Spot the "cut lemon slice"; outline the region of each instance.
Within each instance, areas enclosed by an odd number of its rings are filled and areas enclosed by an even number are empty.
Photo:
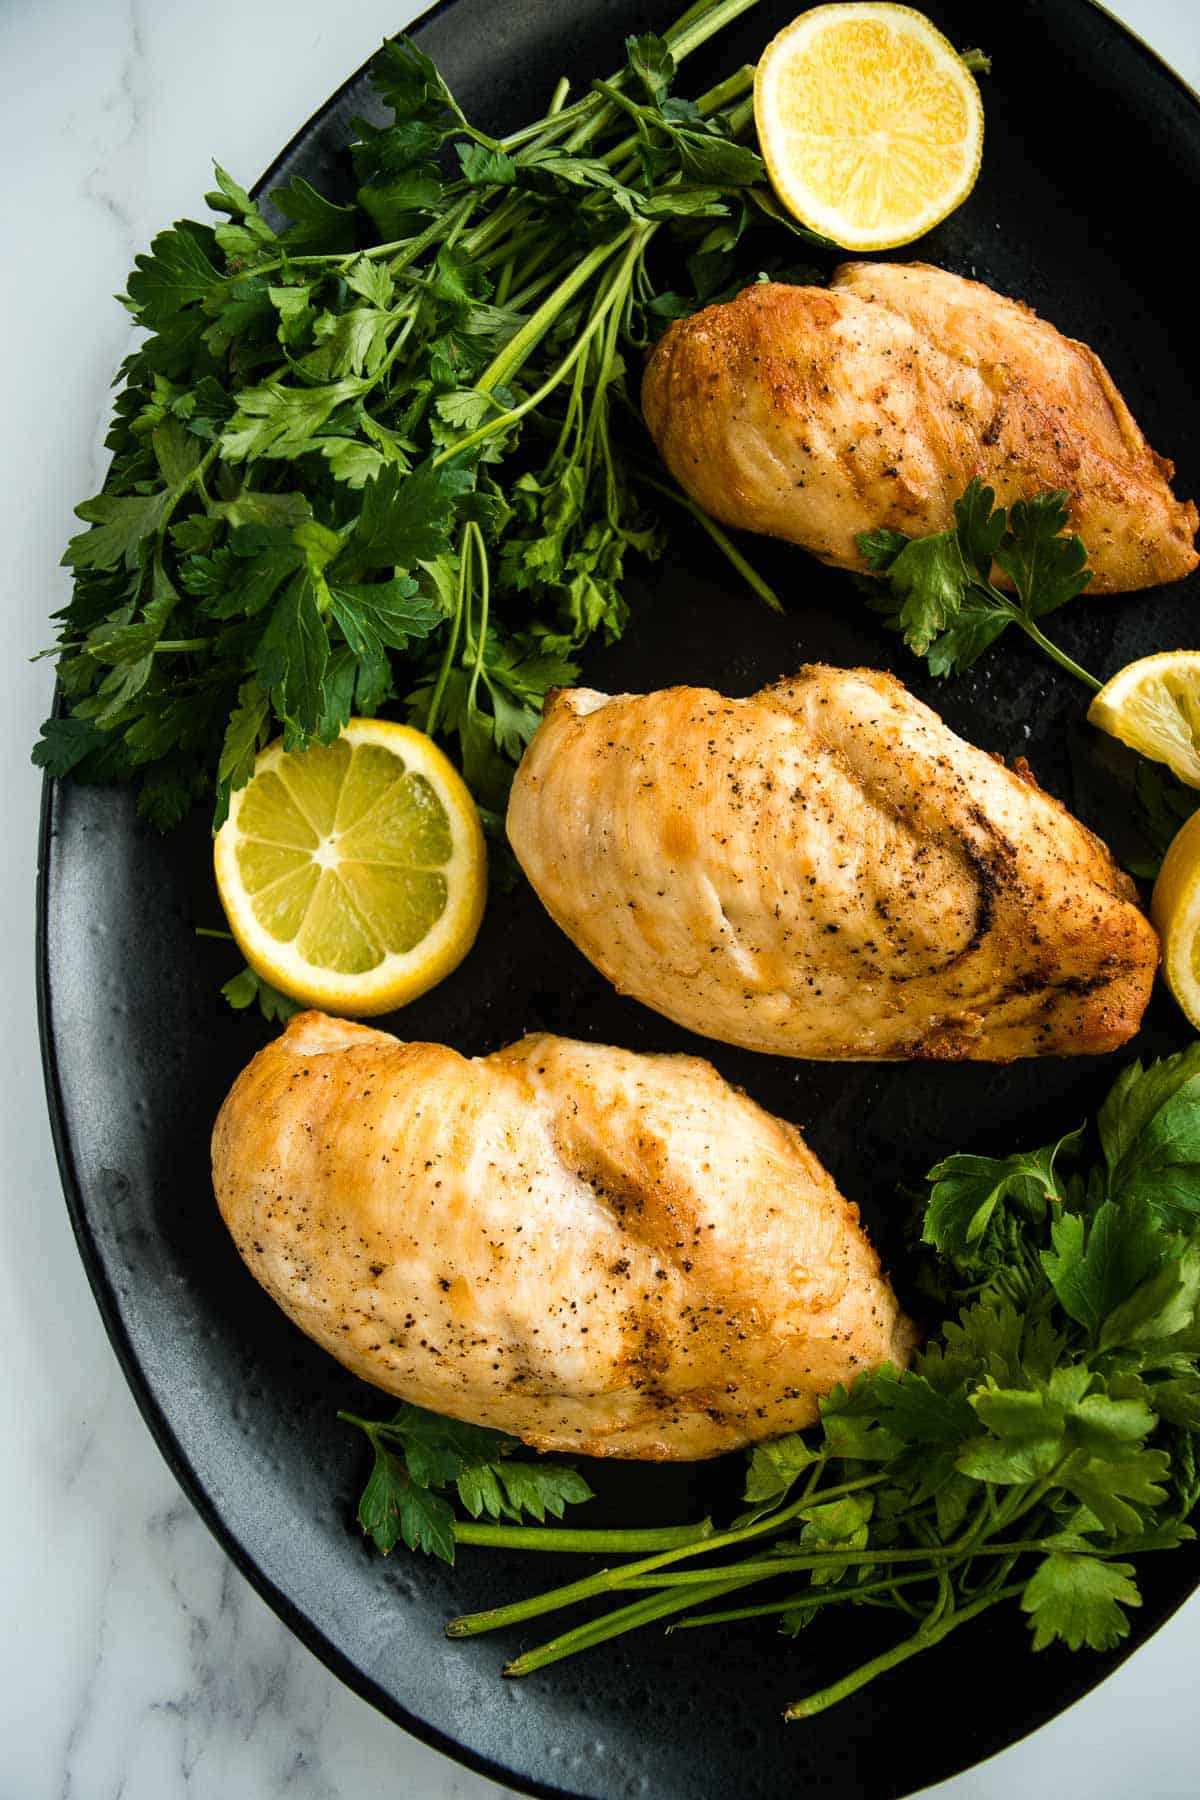
[[[1181,781],[1200,789],[1200,651],[1179,650],[1155,654],[1127,665],[1096,694],[1087,710],[1089,721],[1152,760],[1166,764]]]
[[[800,15],[770,42],[757,64],[754,103],[760,149],[777,197],[801,222],[851,251],[875,251],[911,242],[942,220],[968,196],[979,173],[983,136],[983,107],[974,77],[949,41],[918,11],[893,3],[820,5]]]
[[[332,745],[286,754],[278,740],[259,754],[251,780],[232,795],[228,817],[214,840],[217,887],[234,937],[254,972],[296,1000],[336,1012],[362,1017],[393,1010],[424,992],[456,967],[472,945],[483,914],[487,862],[478,811],[459,774],[428,737],[412,728],[379,720],[354,719]]]
[[[1200,1032],[1200,811],[1187,821],[1173,839],[1165,857],[1153,891],[1150,917],[1162,941],[1163,969],[1167,984],[1192,1026]]]

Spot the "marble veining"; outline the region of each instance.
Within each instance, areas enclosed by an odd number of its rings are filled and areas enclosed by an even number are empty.
[[[5,546],[4,781],[0,783],[0,951],[5,1029],[0,1035],[0,1313],[6,1338],[0,1391],[0,1800],[494,1800],[505,1791],[451,1763],[384,1720],[322,1667],[243,1580],[180,1493],[132,1403],[86,1286],[63,1208],[42,1098],[32,980],[32,907],[38,788],[26,757],[51,691],[48,664],[24,661],[47,641],[46,614],[67,595],[58,560],[76,498],[100,484],[111,374],[131,341],[126,316],[108,297],[122,288],[132,257],[164,223],[198,207],[213,153],[247,181],[373,45],[417,12],[412,0],[204,0],[4,0],[0,7],[0,120],[6,177],[0,194],[0,291],[5,399],[0,432],[0,543]],[[1200,1599],[1195,1599],[1121,1673],[1064,1718],[983,1768],[937,1789],[938,1800],[1050,1800],[1086,1792],[1094,1800],[1192,1800],[1200,1738],[1193,1684],[1200,1648]],[[1194,0],[1119,0],[1116,8],[1200,87],[1200,22]]]

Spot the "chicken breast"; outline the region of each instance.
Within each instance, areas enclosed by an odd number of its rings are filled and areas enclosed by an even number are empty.
[[[539,1035],[479,1060],[309,1012],[300,1016],[241,1073],[216,1119],[212,1174],[218,1203],[239,1250],[258,1280],[295,1323],[363,1380],[440,1413],[505,1430],[542,1449],[659,1460],[704,1458],[813,1423],[821,1394],[885,1360],[905,1367],[913,1337],[857,1217],[794,1127],[767,1114],[695,1057],[645,1055]]]
[[[836,271],[829,289],[764,283],[670,326],[648,362],[642,389],[643,412],[659,451],[680,484],[714,519],[786,539],[839,567],[862,569],[855,534],[885,526],[918,537],[953,525],[953,504],[975,475],[993,486],[1002,505],[1051,487],[1070,492],[1072,524],[1088,546],[1092,592],[1133,590],[1179,579],[1196,566],[1197,507],[1176,500],[1170,486],[1174,466],[1151,450],[1102,363],[1087,346],[1065,337],[1027,307],[976,283],[921,263],[849,263]]]
[[[1036,784],[1023,761],[1013,769],[962,740],[889,674],[816,665],[745,700],[691,687],[613,697],[582,688],[555,693],[517,771],[506,821],[513,850],[551,916],[616,987],[696,1032],[756,1050],[816,1059],[987,1059],[1098,1053],[1115,1049],[1138,1028],[1159,955],[1155,933],[1134,902],[1135,891],[1104,845]]]

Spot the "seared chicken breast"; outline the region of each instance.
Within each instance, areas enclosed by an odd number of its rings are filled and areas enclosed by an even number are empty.
[[[511,845],[546,909],[583,952],[620,989],[695,1032],[760,1051],[817,1059],[1007,1059],[1109,1052],[1135,1032],[1151,992],[1158,940],[1107,848],[1036,783],[1022,761],[1014,769],[962,740],[889,674],[815,665],[745,700],[691,687],[614,698],[585,688],[557,692],[517,771],[506,821]]]
[[[769,1115],[695,1057],[647,1055],[538,1035],[479,1060],[310,1012],[300,1016],[238,1076],[213,1133],[213,1177],[219,1208],[248,1267],[293,1321],[363,1380],[442,1414],[502,1429],[541,1449],[648,1459],[700,1459],[811,1424],[831,1387],[885,1361],[906,1366],[913,1336],[849,1203],[791,1125]]]
[[[1092,592],[1133,590],[1179,579],[1196,566],[1197,507],[1174,498],[1171,463],[1152,451],[1103,364],[1086,345],[1065,337],[1030,309],[985,287],[925,264],[849,263],[837,270],[829,288],[764,283],[670,326],[650,358],[641,391],[646,422],[663,458],[680,484],[714,519],[798,543],[829,564],[861,570],[856,533],[886,527],[919,537],[953,525],[953,504],[975,475],[993,486],[1002,505],[1051,487],[1069,491],[1072,525],[1088,546]]]

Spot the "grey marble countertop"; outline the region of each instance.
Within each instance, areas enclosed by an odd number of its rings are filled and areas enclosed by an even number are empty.
[[[287,1631],[229,1563],[178,1490],[139,1417],[102,1330],[72,1240],[50,1142],[38,1059],[33,980],[33,898],[39,793],[27,752],[51,696],[50,666],[23,660],[47,641],[46,615],[67,596],[58,561],[76,499],[99,486],[110,377],[130,339],[124,312],[109,299],[156,228],[199,204],[214,152],[244,179],[259,170],[352,68],[419,10],[408,0],[204,0],[0,0],[0,93],[3,410],[0,414],[0,520],[8,643],[4,669],[0,964],[7,1027],[0,1036],[0,1313],[5,1335],[5,1378],[0,1387],[0,1547],[4,1620],[0,1662],[0,1800],[372,1800],[376,1796],[477,1800],[503,1791],[409,1738],[336,1681]],[[1087,1793],[1095,1800],[1193,1800],[1200,1741],[1194,1671],[1200,1661],[1200,1599],[1194,1599],[1121,1672],[1059,1721],[993,1761],[937,1790],[940,1800],[1047,1800]],[[1200,88],[1199,0],[1114,0],[1112,8]]]

